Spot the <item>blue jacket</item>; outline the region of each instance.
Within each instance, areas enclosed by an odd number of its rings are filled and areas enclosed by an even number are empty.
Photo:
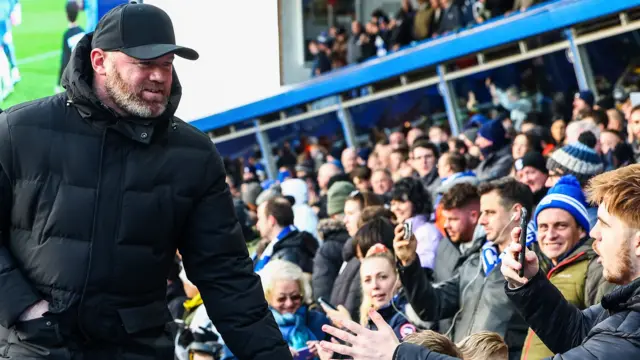
[[[390,304],[378,310],[378,311],[383,318],[393,329],[399,340],[403,340],[408,335],[418,331],[418,328],[407,319],[406,310],[408,303],[408,301],[404,295],[400,294],[395,296]],[[373,330],[377,330],[377,328],[373,322],[370,319],[367,328]]]

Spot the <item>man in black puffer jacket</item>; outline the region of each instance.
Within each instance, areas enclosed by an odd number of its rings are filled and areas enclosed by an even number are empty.
[[[176,46],[172,23],[167,14],[152,5],[128,4],[115,8],[102,18],[95,33],[87,34],[78,44],[62,79],[67,92],[10,108],[0,116],[0,340],[0,357],[11,359],[126,359],[173,360],[173,344],[166,325],[171,318],[166,302],[167,277],[178,247],[188,275],[201,292],[207,311],[232,352],[240,359],[292,359],[267,306],[259,280],[252,268],[226,183],[222,160],[207,136],[174,116],[182,91],[172,65],[174,54],[194,60],[199,55],[193,50]]]
[[[518,243],[519,229],[512,234],[512,243],[504,257],[502,272],[507,279],[506,293],[536,334],[555,355],[554,360],[570,360],[607,359],[614,355],[616,360],[631,360],[640,358],[640,219],[637,212],[640,205],[640,164],[628,166],[596,176],[589,182],[590,203],[599,204],[597,225],[591,230],[590,236],[594,239],[593,249],[600,255],[604,278],[609,282],[620,285],[602,299],[601,303],[581,311],[565,300],[559,290],[540,272],[537,259],[530,251],[526,251],[526,261],[523,278],[518,276],[519,262],[508,256],[520,254],[520,247]]]

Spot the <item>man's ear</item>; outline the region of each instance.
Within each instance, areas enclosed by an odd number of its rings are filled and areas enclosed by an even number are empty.
[[[522,206],[522,205],[517,203],[513,206],[512,211],[512,215],[510,219],[510,221],[520,221],[520,218]]]
[[[96,74],[104,76],[106,75],[106,60],[107,54],[101,49],[93,49],[90,54],[91,63],[93,69]]]

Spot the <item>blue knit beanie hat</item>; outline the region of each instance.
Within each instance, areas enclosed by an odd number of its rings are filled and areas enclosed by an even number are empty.
[[[589,232],[591,228],[587,211],[588,205],[583,191],[579,182],[575,176],[571,175],[567,175],[560,178],[556,184],[549,190],[547,194],[540,202],[534,213],[535,226],[537,229],[537,219],[540,212],[549,208],[557,208],[565,210],[573,216],[579,226]]]

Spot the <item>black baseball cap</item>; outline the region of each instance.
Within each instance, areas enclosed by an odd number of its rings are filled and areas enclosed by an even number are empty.
[[[176,45],[174,29],[172,22],[168,14],[158,7],[148,4],[139,4],[133,1],[127,4],[120,5],[111,10],[101,18],[93,34],[92,48],[98,48],[107,51],[119,51],[131,57],[141,60],[151,60],[171,53],[189,60],[195,60],[199,59],[199,54],[193,49]]]

